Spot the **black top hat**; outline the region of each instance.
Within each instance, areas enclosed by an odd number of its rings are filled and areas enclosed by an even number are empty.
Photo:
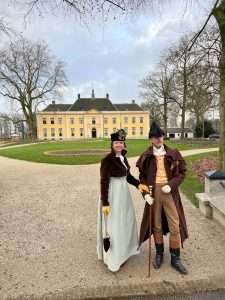
[[[120,129],[116,132],[111,134],[111,141],[125,141],[126,137],[126,133],[124,129]]]
[[[151,127],[149,133],[149,138],[156,137],[156,138],[161,137],[165,135],[164,131],[157,125],[155,121],[153,121],[151,125]]]

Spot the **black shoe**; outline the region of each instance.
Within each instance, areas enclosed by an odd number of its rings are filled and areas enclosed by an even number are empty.
[[[182,263],[180,257],[180,248],[175,248],[177,249],[170,248],[171,258],[171,263],[172,267],[176,269],[179,273],[184,274],[188,274],[188,271],[187,270]]]
[[[159,269],[161,266],[163,262],[163,258],[164,248],[163,242],[162,244],[155,244],[156,248],[156,253],[155,258],[153,262],[153,265],[155,269]]]

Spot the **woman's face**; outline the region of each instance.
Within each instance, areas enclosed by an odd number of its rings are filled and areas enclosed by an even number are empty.
[[[124,148],[124,142],[122,141],[113,141],[112,147],[115,152],[121,152]]]

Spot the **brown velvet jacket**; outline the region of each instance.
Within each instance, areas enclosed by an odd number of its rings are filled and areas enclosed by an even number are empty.
[[[179,191],[179,186],[184,179],[186,170],[186,165],[185,161],[182,156],[178,150],[169,148],[164,144],[166,154],[164,159],[164,163],[167,176],[168,180],[168,184],[171,188],[171,193],[176,206],[179,217],[180,228],[181,242],[183,247],[183,242],[188,236],[188,232],[184,213]],[[151,146],[140,156],[136,164],[139,169],[139,179],[142,184],[151,185],[153,188],[152,192],[154,198],[154,191],[157,167],[155,156],[153,154],[153,147]],[[149,238],[149,206],[146,202],[141,225],[139,245]],[[166,234],[169,232],[168,224],[167,220],[165,216],[164,210],[162,210],[162,219],[163,233]],[[154,204],[153,207],[154,210]],[[153,226],[150,227],[153,228]]]
[[[110,177],[119,177],[126,176],[127,182],[135,186],[137,188],[140,182],[130,173],[130,166],[125,155],[127,152],[124,148],[121,153],[124,157],[124,163],[126,164],[127,168],[126,170],[125,166],[121,163],[120,157],[116,157],[116,154],[113,149],[112,149],[110,153],[105,157],[101,160],[100,173],[100,182],[101,198],[103,206],[105,206],[109,205],[108,198],[108,193],[109,187]]]

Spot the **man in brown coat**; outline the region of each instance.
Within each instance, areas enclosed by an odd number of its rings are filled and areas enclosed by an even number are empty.
[[[140,183],[152,186],[152,195],[154,199],[152,206],[152,230],[151,234],[153,234],[156,248],[156,253],[153,265],[156,269],[159,269],[163,261],[164,245],[163,240],[163,236],[170,232],[169,243],[171,258],[171,265],[179,272],[183,274],[187,274],[187,270],[182,263],[180,257],[180,247],[188,236],[188,234],[185,217],[178,188],[184,178],[186,169],[185,166],[185,162],[179,151],[175,149],[171,149],[164,144],[164,134],[163,130],[159,128],[157,124],[153,122],[150,129],[149,138],[152,145],[140,156],[136,164],[139,169],[140,175],[139,174]],[[139,246],[149,238],[149,204],[146,202],[141,225],[140,234]]]

